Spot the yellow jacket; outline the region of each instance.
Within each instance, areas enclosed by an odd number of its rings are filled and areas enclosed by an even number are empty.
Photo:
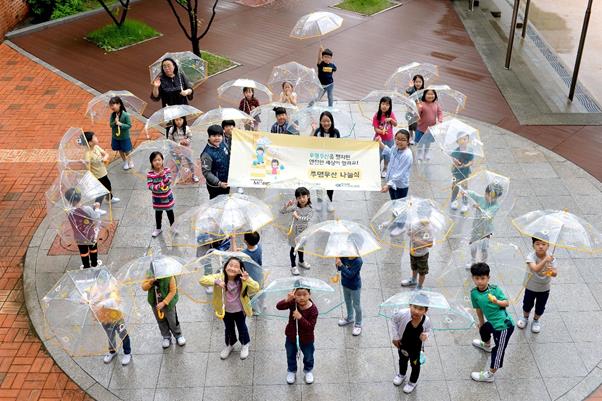
[[[213,299],[213,305],[214,309],[218,315],[222,312],[223,308],[222,289],[219,285],[215,285],[215,281],[218,279],[224,281],[224,273],[221,272],[216,274],[202,276],[199,282],[202,286],[214,286]],[[250,304],[250,300],[249,295],[252,295],[260,291],[260,285],[250,277],[246,281],[242,280],[241,295],[241,301],[245,315],[248,317],[252,316],[252,308]]]

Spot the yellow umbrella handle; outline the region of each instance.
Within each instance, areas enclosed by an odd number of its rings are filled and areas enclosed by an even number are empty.
[[[164,312],[162,310],[158,309],[157,311],[157,315],[160,320],[163,320],[164,318]]]
[[[224,295],[225,289],[222,289],[222,306],[221,311],[215,311],[215,315],[220,319],[223,319],[225,315],[225,304]]]

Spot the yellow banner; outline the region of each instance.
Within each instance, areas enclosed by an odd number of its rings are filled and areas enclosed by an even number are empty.
[[[379,150],[376,142],[334,138],[322,138],[239,130],[235,128],[233,135],[228,183],[233,187],[265,187],[294,189],[299,186],[304,186],[310,189],[324,189],[377,191],[381,189]]]

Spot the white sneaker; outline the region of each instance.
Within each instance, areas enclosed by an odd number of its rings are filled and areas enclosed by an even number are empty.
[[[111,198],[111,202],[112,204],[120,202],[120,198],[113,196]]]
[[[469,208],[468,204],[463,204],[461,208],[461,212],[464,213],[468,212]]]
[[[199,181],[199,177],[195,175],[193,177],[193,182],[198,183]]]
[[[322,200],[321,198],[317,198],[317,202],[313,205],[312,205],[315,209],[317,211],[321,211],[322,209]]]
[[[294,384],[296,379],[296,374],[293,372],[287,372],[286,382],[289,384]]]
[[[108,214],[106,213],[108,212],[102,209],[99,208],[94,210],[101,216]]]
[[[386,178],[386,174],[387,174],[386,170],[383,170],[381,173],[381,178]]]
[[[312,384],[314,381],[314,377],[312,372],[310,371],[305,373],[305,380],[306,384]]]
[[[471,378],[476,381],[481,382],[493,382],[494,380],[494,374],[489,370],[485,370],[487,371],[473,372],[471,374]]]
[[[240,194],[244,194],[244,188],[240,187],[237,189],[238,194],[239,193]]]
[[[233,346],[229,345],[222,349],[222,350],[220,353],[220,358],[223,360],[227,359],[232,351],[233,350]]]
[[[327,211],[332,213],[333,211],[334,213],[335,209],[334,204],[330,201],[328,202]]]
[[[300,262],[299,261],[298,266],[304,269],[308,270],[312,267],[311,266],[308,262]]]
[[[152,233],[152,237],[154,238],[158,236],[162,231],[161,229],[155,229]]]
[[[355,336],[359,336],[361,334],[362,330],[361,326],[354,326],[354,327],[352,331],[352,335]]]
[[[177,344],[180,346],[184,346],[186,344],[186,340],[184,336],[181,336],[176,338]]]
[[[109,352],[104,356],[103,361],[105,364],[109,364],[114,358],[117,354],[116,352],[112,353]]]
[[[338,326],[342,327],[350,324],[354,322],[353,320],[349,320],[345,318],[343,318],[338,320]]]
[[[397,374],[396,375],[393,380],[393,384],[396,386],[400,386],[403,382],[405,379],[405,375]]]
[[[121,361],[122,366],[126,366],[130,363],[132,358],[131,354],[124,354]]]
[[[296,267],[292,267],[291,270],[291,274],[295,276],[300,275],[299,269]]]
[[[455,201],[451,202],[450,207],[452,210],[457,210],[459,206],[459,204],[457,200],[453,200]]]
[[[126,170],[130,169],[130,165],[129,165],[128,161],[125,161],[123,167],[124,170]]]
[[[403,391],[404,393],[409,394],[413,391],[417,384],[418,383],[407,382],[403,389]]]
[[[206,287],[205,291],[206,291],[207,294],[213,294],[214,291],[213,286],[209,286],[211,287]]]
[[[425,159],[428,161],[430,161],[432,157],[431,156],[429,152],[425,152]]]
[[[534,319],[531,325],[531,331],[534,333],[538,333],[541,331],[541,327],[539,321]]]
[[[129,163],[129,169],[130,169],[134,168],[134,164],[133,161],[130,160]]]
[[[528,322],[528,318],[527,318],[522,317],[517,320],[517,327],[521,329],[523,329],[527,326]]]
[[[465,268],[466,270],[470,270],[472,266],[472,265],[476,263],[476,261],[471,261],[466,263]]]
[[[171,345],[171,339],[169,338],[163,338],[161,344],[163,349],[169,348]]]
[[[416,280],[412,278],[413,279],[406,279],[401,281],[401,286],[406,287],[414,286],[417,285],[417,281]]]
[[[479,339],[475,339],[472,341],[472,345],[485,351],[491,353],[493,348],[490,343],[488,346],[486,343]]]
[[[249,353],[249,345],[248,343],[243,345],[242,346],[240,354],[240,358],[241,360],[245,360],[248,357]]]

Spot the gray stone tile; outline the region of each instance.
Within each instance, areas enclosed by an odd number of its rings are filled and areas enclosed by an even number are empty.
[[[319,379],[316,376],[316,382],[311,385],[302,385],[301,388],[303,401],[321,401],[325,400],[332,401],[342,401],[350,399],[350,389],[348,384],[327,384],[318,382]]]
[[[505,379],[535,379],[540,377],[539,371],[529,345],[522,343],[516,344],[509,344],[504,355],[503,367],[496,374],[496,378]]]
[[[106,388],[109,384],[113,369],[114,364],[120,364],[120,359],[122,355],[118,355],[110,364],[104,364],[102,356],[80,357],[73,358],[75,362],[101,385]]]
[[[192,383],[200,383],[204,379],[207,366],[208,353],[166,353],[163,357],[158,381],[158,385],[168,388],[175,387],[188,387]]]
[[[586,284],[559,284],[557,285],[553,284],[551,290],[551,294],[554,294],[555,299],[560,300],[556,304],[559,311],[588,311],[601,310]],[[579,294],[579,297],[575,297],[574,294]]]
[[[420,379],[417,386],[409,396],[402,392],[402,386],[396,389],[402,401],[429,401],[433,400],[450,401],[450,394],[446,381],[435,381],[429,380],[427,381]]]
[[[347,349],[347,365],[350,383],[360,382],[372,382],[383,381],[392,377],[395,372],[394,367],[397,361],[394,362],[391,347],[385,348]]]
[[[255,366],[253,370],[253,384],[258,385],[266,385],[271,386],[286,383],[287,365],[286,353],[283,342],[281,351],[255,351]],[[302,355],[298,359],[298,372],[303,370]]]
[[[544,376],[543,380],[546,387],[551,398],[555,400],[565,394],[569,391],[581,381],[584,377],[563,377],[545,378]]]
[[[392,384],[392,376],[388,381],[384,382],[368,383],[350,383],[351,400],[356,401],[389,400],[391,401],[400,400],[401,390]]]
[[[538,343],[564,343],[573,342],[571,335],[560,313],[556,312],[545,312],[540,319],[540,322],[542,329],[539,333],[532,333],[530,328],[533,321],[533,311],[532,311],[529,322],[529,326],[522,330],[517,328],[513,336],[518,334],[520,332],[527,338],[529,342]],[[522,309],[522,308],[517,305],[518,309]]]
[[[275,400],[284,401],[301,401],[302,398],[301,393],[301,385],[277,384],[279,385],[254,385],[253,390],[253,401],[271,401]],[[285,383],[285,375],[281,377],[281,383]],[[301,378],[297,380],[302,380],[302,376]]]
[[[357,336],[353,336],[352,334],[353,324],[340,329],[344,332],[345,348],[349,349],[378,348],[382,348],[389,347],[391,343],[388,327],[388,321],[382,317],[367,317],[363,316],[362,329],[361,335]]]
[[[328,318],[319,318],[319,319],[315,327],[315,334],[316,338],[315,345],[316,349],[345,349],[345,328],[340,328],[337,323],[339,318],[342,316],[341,311],[335,310],[328,316],[333,316]]]
[[[253,381],[253,370],[255,354],[251,352],[246,360],[241,360],[236,352],[232,353],[228,359],[222,361],[218,353],[213,352],[209,354],[208,363],[209,368],[205,377],[205,386],[229,386],[233,383],[244,386],[251,386]]]
[[[517,378],[510,380],[501,378],[501,376],[496,378],[495,384],[502,401],[540,401],[551,400],[544,383],[542,379],[538,378],[532,379],[521,379]]]
[[[218,387],[205,387],[203,397],[203,401],[238,401],[251,398],[252,397],[253,389],[251,386],[236,386],[228,385],[230,386]]]
[[[465,346],[439,346],[438,349],[446,380],[470,379],[470,373],[473,371],[478,371],[482,370],[489,365],[491,354],[482,351],[470,345]]]
[[[159,374],[159,370],[161,363],[162,355],[136,355],[131,364],[127,366],[115,365],[109,388],[114,389],[155,389]]]
[[[531,344],[532,351],[540,371],[542,378],[556,377],[585,376],[587,373],[585,366],[579,355],[575,346],[573,343],[537,344]]]
[[[602,312],[598,311],[579,311],[577,312],[564,312],[560,313],[562,319],[570,334],[574,342],[592,342],[599,338],[602,331]]]
[[[469,380],[449,380],[447,383],[451,401],[480,401],[484,400],[491,401],[500,401],[500,396],[494,383],[478,383],[470,379],[470,372],[467,372],[466,376]]]
[[[174,388],[156,388],[155,393],[154,401],[170,401],[174,400],[183,401],[198,401],[203,399],[203,394],[204,390],[203,387],[198,387],[178,388],[172,387]],[[192,384],[192,382],[188,384]]]
[[[313,370],[316,382],[323,384],[324,383],[348,383],[348,370],[350,370],[349,357],[348,357],[350,350],[340,349],[335,350],[317,349],[314,354],[315,362]],[[298,368],[300,373],[302,369],[302,361]]]
[[[575,345],[582,360],[585,365],[587,370],[590,371],[600,364],[602,361],[602,342],[599,338],[595,338],[590,342],[576,342]]]
[[[110,390],[118,399],[126,401],[146,401],[154,399],[155,390],[153,387],[148,389],[112,389]]]

